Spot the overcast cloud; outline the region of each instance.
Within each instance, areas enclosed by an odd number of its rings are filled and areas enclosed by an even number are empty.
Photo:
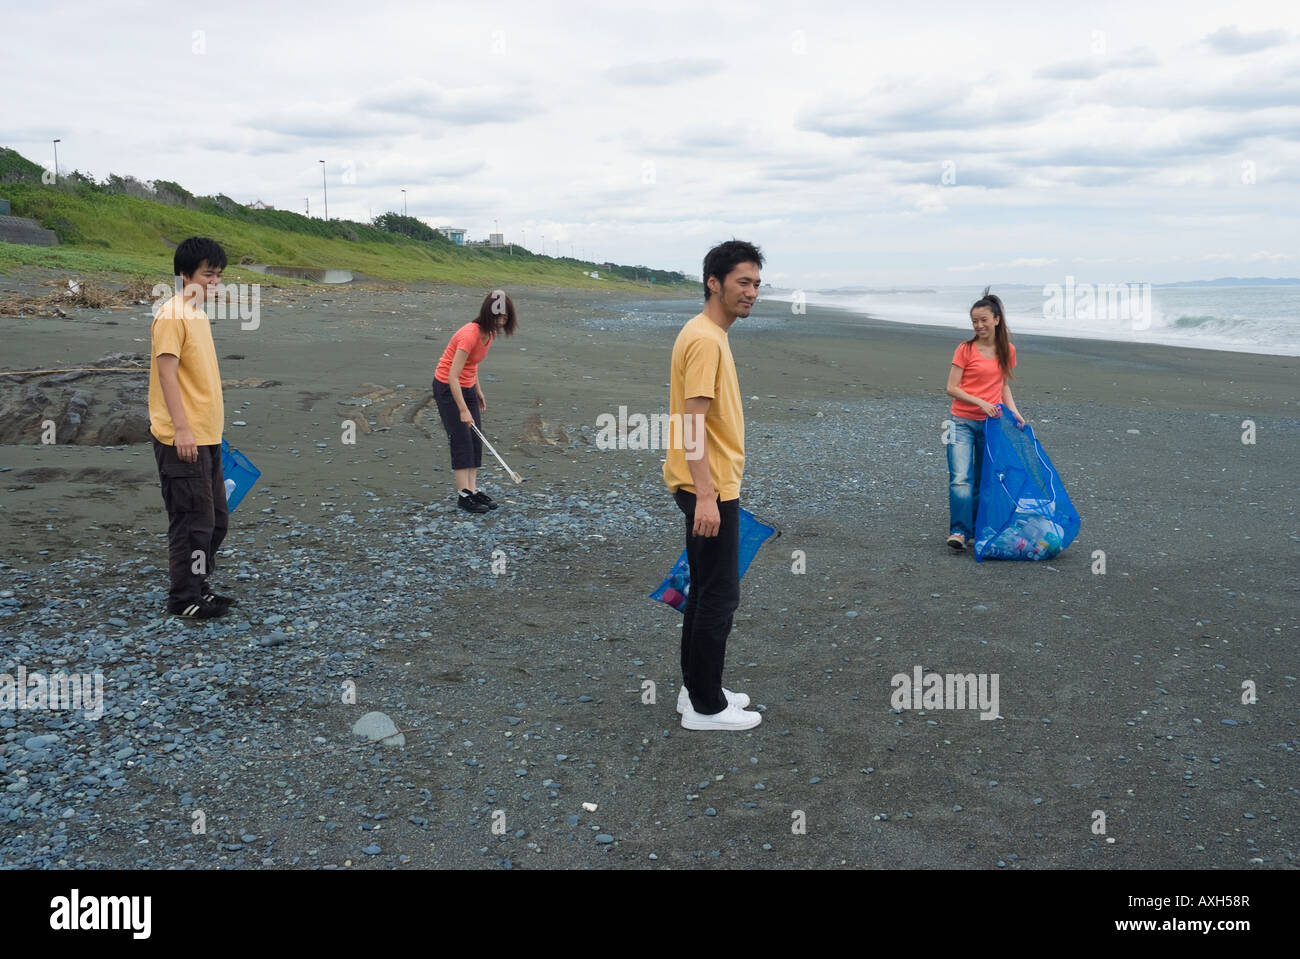
[[[47,166],[58,136],[60,169],[175,180],[198,194],[221,193],[321,215],[324,159],[331,216],[364,220],[403,205],[432,225],[455,225],[483,238],[497,222],[509,240],[547,251],[696,272],[707,246],[734,235],[760,243],[770,257],[764,278],[785,286],[1047,283],[1071,274],[1091,282],[1200,280],[1225,275],[1300,275],[1300,5],[1103,2],[1062,8],[1034,3],[657,2],[638,5],[496,2],[489,4],[230,2],[214,7],[112,1],[5,9],[0,142]]]

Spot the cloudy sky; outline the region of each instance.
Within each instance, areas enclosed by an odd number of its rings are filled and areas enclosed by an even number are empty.
[[[1300,275],[1300,3],[1024,3],[685,2],[579,3],[228,2],[214,5],[101,0],[5,10],[0,142],[47,166],[58,136],[60,169],[175,180],[199,195],[216,192],[321,216],[324,159],[331,216],[361,219],[403,206],[431,224],[465,227],[474,239],[498,226],[510,241],[602,259],[697,273],[707,246],[733,235],[760,243],[770,259],[763,279],[788,287],[990,283],[1113,282]]]

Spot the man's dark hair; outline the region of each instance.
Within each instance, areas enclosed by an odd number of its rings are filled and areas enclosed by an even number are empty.
[[[227,256],[221,245],[211,238],[203,237],[189,237],[181,242],[174,252],[174,275],[190,277],[195,274],[203,262],[216,269],[224,270],[227,264]]]
[[[758,247],[748,242],[732,239],[716,246],[707,253],[703,262],[703,279],[705,299],[707,301],[711,294],[708,285],[708,279],[713,276],[719,279],[720,284],[725,284],[725,279],[739,264],[753,262],[761,268],[764,264],[764,257]]]
[[[517,317],[513,301],[500,289],[493,291],[485,296],[475,321],[482,332],[494,337],[500,332],[508,336],[513,334],[517,327]]]

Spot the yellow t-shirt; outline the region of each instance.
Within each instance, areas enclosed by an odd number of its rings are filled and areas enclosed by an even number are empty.
[[[672,355],[670,375],[670,416],[673,422],[683,422],[684,434],[674,431],[676,441],[669,444],[663,469],[664,479],[671,492],[681,489],[696,493],[687,457],[692,445],[698,450],[692,429],[685,424],[685,399],[700,396],[712,398],[705,422],[711,480],[721,501],[738,500],[744,465],[744,421],[738,379],[726,332],[701,313],[685,324],[676,339]]]
[[[183,406],[197,445],[220,445],[224,426],[223,396],[216,352],[207,315],[179,294],[161,306],[151,326],[151,356],[149,390],[149,408],[152,433],[161,443],[175,445],[175,429],[161,388],[157,359],[160,354],[171,354],[179,357],[178,378]]]

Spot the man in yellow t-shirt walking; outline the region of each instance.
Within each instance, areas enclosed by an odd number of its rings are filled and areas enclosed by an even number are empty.
[[[758,295],[763,257],[757,246],[733,239],[709,250],[703,265],[705,301],[703,311],[684,325],[674,343],[670,375],[670,421],[683,423],[681,433],[669,445],[663,470],[664,479],[684,515],[690,587],[684,611],[681,641],[682,684],[677,706],[683,728],[701,730],[745,730],[760,724],[762,714],[745,709],[750,697],[722,688],[726,642],[739,601],[739,496],[744,464],[744,423],[738,379],[728,340],[728,330],[739,317],[747,317]]]
[[[169,516],[168,537],[170,580],[168,612],[185,618],[206,619],[224,615],[235,600],[212,593],[206,582],[214,567],[214,557],[227,532],[228,514],[221,455],[224,414],[221,380],[209,319],[201,306],[209,290],[215,292],[228,257],[216,240],[191,236],[178,246],[174,255],[174,273],[183,283],[183,290],[161,305],[152,323],[149,398],[150,423],[163,500]]]

